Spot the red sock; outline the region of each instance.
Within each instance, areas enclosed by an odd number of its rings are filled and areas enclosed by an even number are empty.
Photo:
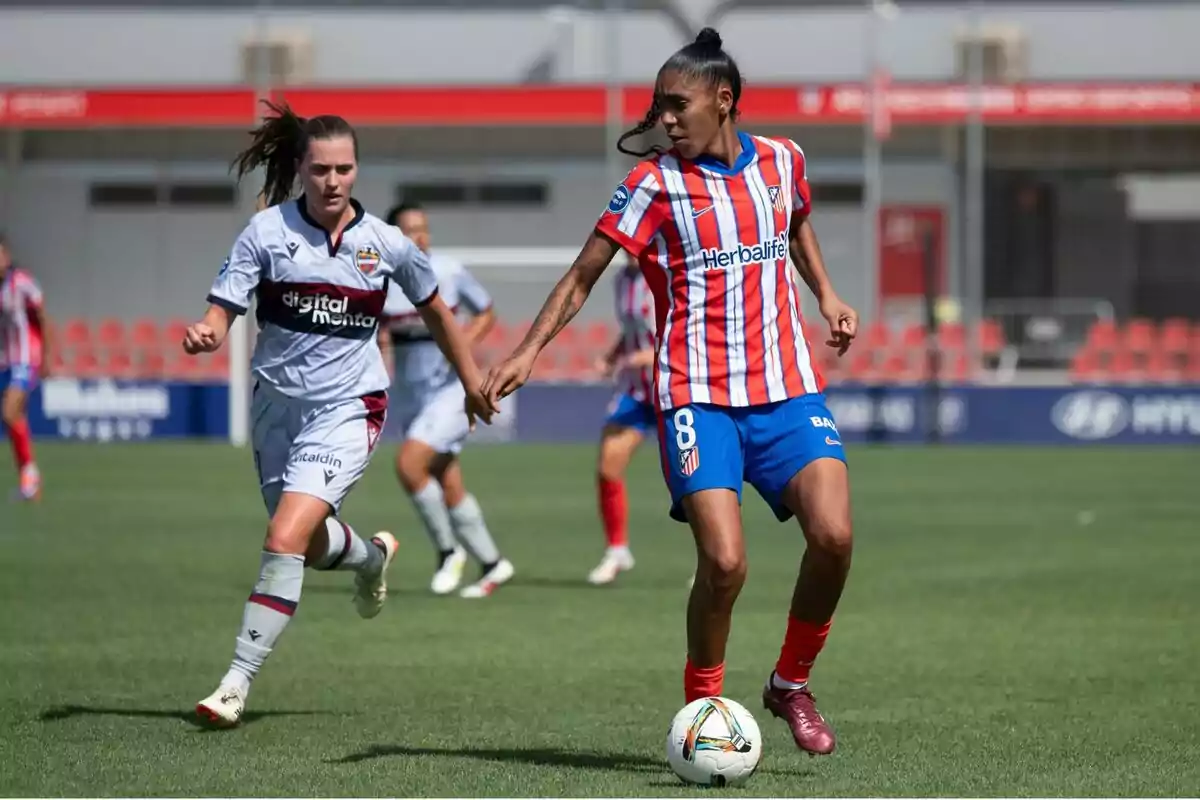
[[[607,541],[609,547],[626,546],[628,542],[627,533],[627,507],[625,485],[621,480],[612,481],[599,476],[598,485],[599,507]]]
[[[789,615],[785,638],[775,670],[779,677],[784,680],[796,683],[804,683],[808,681],[812,666],[823,647],[833,620],[819,625],[797,619]]]
[[[684,679],[685,702],[689,703],[705,697],[720,696],[723,690],[724,663],[711,667],[697,667],[693,665],[689,658],[685,664]]]
[[[23,418],[8,426],[8,432],[18,470],[22,470],[28,465],[33,463],[33,451],[31,438],[27,420]]]

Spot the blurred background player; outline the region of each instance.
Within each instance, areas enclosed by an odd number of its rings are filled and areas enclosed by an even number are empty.
[[[51,335],[40,287],[30,274],[14,265],[9,244],[4,236],[0,233],[0,398],[0,411],[15,459],[19,483],[16,498],[27,501],[40,499],[42,486],[40,472],[35,461],[31,434],[26,413],[28,398],[40,379],[47,376],[51,359]]]
[[[602,374],[616,379],[616,390],[601,435],[597,467],[597,486],[599,510],[608,546],[601,561],[589,574],[588,581],[595,586],[612,583],[620,572],[632,569],[635,563],[628,542],[628,507],[624,475],[634,453],[645,437],[654,434],[656,425],[651,367],[655,359],[654,343],[655,321],[654,298],[636,261],[630,258],[616,278],[614,296],[619,331],[616,340],[597,366]]]
[[[245,607],[232,665],[214,693],[197,704],[197,714],[219,726],[233,726],[240,720],[250,686],[299,605],[305,567],[356,572],[355,606],[362,618],[376,617],[386,599],[386,571],[397,549],[393,535],[382,531],[367,543],[336,515],[344,499],[366,469],[387,415],[388,374],[374,339],[392,279],[412,301],[464,382],[472,387],[470,408],[490,420],[480,403],[478,370],[450,309],[439,298],[437,281],[423,252],[393,227],[370,215],[352,197],[358,166],[357,134],[344,119],[335,116],[297,117],[287,106],[267,105],[275,113],[254,132],[253,144],[236,159],[239,177],[264,166],[269,208],[256,214],[237,239],[208,296],[210,305],[202,320],[188,328],[183,345],[188,354],[218,350],[237,316],[244,313],[256,295],[259,330],[252,361],[254,389],[251,438],[261,491],[270,517],[257,581]],[[303,188],[300,200],[289,200],[298,178]]]
[[[380,329],[379,342],[387,363],[394,365],[393,406],[405,439],[396,452],[395,468],[399,481],[409,495],[436,551],[437,565],[430,587],[435,594],[445,595],[459,588],[468,553],[481,565],[481,579],[461,590],[460,597],[483,598],[513,577],[514,567],[498,551],[476,498],[465,489],[459,455],[470,428],[464,408],[464,390],[412,301],[397,287],[390,288],[384,311],[386,322]],[[472,344],[481,341],[496,320],[490,295],[460,262],[429,250],[431,241],[428,216],[416,203],[404,203],[389,211],[387,221],[396,226],[427,255],[440,289],[440,297],[453,314],[463,310],[472,316],[463,333]]]
[[[663,468],[672,498],[671,517],[690,524],[697,550],[697,569],[687,611],[688,657],[683,674],[686,701],[721,694],[732,609],[746,577],[746,559],[740,509],[742,482],[750,481],[781,522],[797,515],[807,542],[794,591],[782,651],[763,691],[763,706],[786,721],[799,748],[815,755],[832,753],[836,740],[808,688],[809,672],[826,639],[849,570],[851,551],[849,484],[843,448],[823,395],[823,382],[805,341],[789,252],[831,329],[828,344],[844,355],[857,331],[857,315],[832,289],[809,218],[810,196],[804,155],[794,141],[751,136],[735,128],[742,85],[740,73],[714,29],[706,28],[660,68],[650,111],[617,144],[622,152],[645,157],[618,188],[572,267],[555,288],[522,343],[508,360],[491,371],[483,388],[493,403],[526,382],[540,350],[571,320],[619,247],[638,257],[655,294],[659,352],[655,385]],[[652,131],[660,122],[673,148],[627,151],[624,141]]]

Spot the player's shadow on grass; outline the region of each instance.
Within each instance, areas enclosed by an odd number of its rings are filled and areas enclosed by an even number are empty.
[[[77,717],[94,716],[110,716],[131,718],[176,719],[186,722],[200,729],[207,730],[213,728],[196,715],[193,710],[184,711],[172,709],[146,709],[88,706],[77,705],[64,705],[48,709],[39,716],[41,722],[55,722]],[[327,713],[319,711],[250,711],[242,714],[241,725],[251,724],[260,719],[281,716],[306,716],[319,715]]]
[[[661,772],[665,766],[661,760],[632,754],[618,753],[590,753],[551,748],[449,748],[415,747],[396,745],[376,745],[361,751],[327,763],[353,764],[380,758],[399,756],[435,756],[457,758],[467,758],[504,763],[519,763],[537,766],[571,767],[624,772]]]

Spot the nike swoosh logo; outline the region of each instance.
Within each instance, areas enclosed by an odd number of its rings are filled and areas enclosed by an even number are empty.
[[[697,218],[710,211],[714,208],[711,205],[701,209],[693,209],[692,214],[693,218]]]

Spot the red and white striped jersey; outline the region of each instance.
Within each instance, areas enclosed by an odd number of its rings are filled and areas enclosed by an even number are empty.
[[[642,273],[637,267],[622,269],[617,277],[614,288],[616,312],[621,337],[617,355],[624,356],[654,347],[656,323],[654,313],[654,298]],[[617,390],[644,404],[653,401],[653,373],[650,367],[621,369],[616,376]]]
[[[22,365],[36,368],[41,366],[43,350],[43,333],[38,324],[35,312],[43,306],[43,293],[35,280],[29,273],[12,266],[0,282],[0,368]]]
[[[639,163],[617,188],[596,229],[636,256],[655,298],[658,356],[654,374],[656,405],[665,410],[693,403],[740,407],[762,405],[824,390],[824,381],[809,350],[802,327],[798,288],[789,261],[788,235],[792,212],[809,213],[811,200],[803,151],[792,141],[739,134],[743,150],[732,168],[709,157],[690,162],[672,151]]]

